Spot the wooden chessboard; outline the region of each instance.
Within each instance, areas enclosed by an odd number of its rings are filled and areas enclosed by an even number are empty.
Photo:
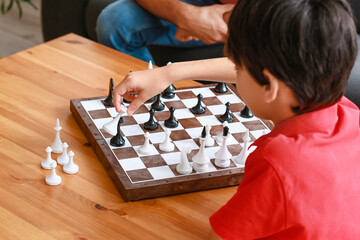
[[[146,103],[139,108],[135,114],[131,117],[126,114],[123,115],[124,122],[121,126],[121,130],[126,142],[124,147],[114,147],[110,145],[111,135],[102,130],[102,126],[113,119],[117,114],[114,107],[107,107],[101,102],[105,97],[78,99],[71,100],[70,108],[75,118],[88,139],[106,170],[124,199],[130,201],[217,188],[238,185],[243,175],[244,167],[231,160],[230,167],[220,168],[214,165],[215,158],[214,154],[220,147],[223,127],[218,118],[226,111],[225,103],[230,101],[231,105],[230,109],[234,117],[234,122],[228,125],[231,135],[227,142],[229,150],[234,157],[242,151],[243,139],[247,127],[250,131],[251,143],[265,132],[269,132],[273,128],[270,123],[254,117],[249,119],[240,117],[240,111],[244,108],[244,104],[238,95],[235,89],[231,84],[227,93],[221,94],[214,91],[215,85],[205,85],[201,87],[177,89],[173,99],[161,99],[166,106],[164,111],[154,113],[154,118],[159,124],[159,129],[150,132],[150,142],[152,146],[152,153],[146,156],[139,153],[138,149],[144,142],[144,135],[146,131],[143,126],[149,118],[149,111],[152,103]],[[182,175],[176,172],[176,167],[180,160],[180,152],[184,145],[189,143],[193,151],[188,155],[191,163],[191,159],[199,149],[199,139],[202,129],[207,124],[211,124],[211,134],[215,140],[215,145],[205,149],[211,160],[208,171],[201,173],[193,172],[188,175]],[[171,130],[171,138],[176,147],[174,151],[169,153],[163,152],[159,149],[159,144],[165,139],[164,122],[170,115],[169,109],[172,105],[175,109],[175,116],[181,124],[176,128]],[[200,92],[203,96],[202,103],[206,110],[205,114],[197,115],[193,114],[190,110],[197,102],[197,96]]]

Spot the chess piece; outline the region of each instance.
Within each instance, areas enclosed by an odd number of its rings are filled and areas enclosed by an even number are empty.
[[[113,96],[114,82],[112,78],[110,78],[109,87],[109,91],[108,95],[106,99],[102,101],[105,106],[109,106],[111,107],[115,106],[113,104]]]
[[[146,101],[147,102],[154,102],[156,98],[156,96],[155,96],[151,98]]]
[[[168,152],[174,151],[175,145],[174,147],[174,143],[172,143],[170,137],[171,131],[169,129],[165,129],[165,138],[163,142],[159,144],[159,148],[161,151]]]
[[[248,107],[249,106],[245,106],[243,110],[240,112],[240,116],[243,118],[252,118],[253,116],[252,112],[251,111]]]
[[[165,107],[164,103],[162,103],[160,98],[160,94],[158,94],[156,100],[151,106],[151,108],[157,111],[162,111],[166,108]]]
[[[177,165],[176,170],[179,173],[184,175],[188,174],[192,172],[192,167],[189,162],[188,159],[187,154],[190,154],[191,150],[190,145],[188,144],[186,144],[181,151],[180,159],[180,163]]]
[[[46,149],[47,155],[46,159],[41,162],[41,166],[43,169],[47,169],[47,170],[51,169],[51,164],[54,163],[56,164],[56,161],[51,158],[51,154],[52,150],[50,146],[49,145]]]
[[[175,109],[174,107],[170,107],[170,116],[167,120],[166,119],[164,123],[167,128],[174,128],[178,127],[179,123],[177,119],[174,117],[174,113]]]
[[[63,146],[63,151],[62,155],[57,158],[57,163],[61,165],[64,165],[68,163],[69,159],[67,152],[68,144],[65,142],[64,141],[62,148]]]
[[[74,153],[71,151],[70,150],[68,155],[69,157],[69,161],[65,166],[64,164],[63,170],[65,173],[70,174],[76,174],[79,170],[79,169],[78,165],[73,162]]]
[[[235,162],[236,162],[241,165],[245,165],[246,160],[249,154],[248,146],[251,139],[250,140],[249,133],[249,129],[246,129],[245,135],[243,137],[244,145],[242,150],[239,155],[238,154],[235,158]]]
[[[221,133],[217,135],[216,138],[217,142],[222,143],[223,139],[223,138]],[[223,130],[224,128],[229,126],[229,123],[226,121],[224,121],[222,125],[223,126]]]
[[[117,133],[117,126],[120,119],[122,119],[121,117],[123,112],[121,110],[115,118],[114,118],[109,122],[103,125],[102,129],[105,130],[105,131],[113,136],[115,136]]]
[[[162,93],[162,97],[167,99],[171,99],[175,97],[174,88],[172,85],[168,86]]]
[[[55,160],[51,165],[51,170],[52,170],[50,175],[46,176],[45,179],[46,184],[53,186],[55,186],[61,184],[61,178],[60,176],[56,174],[56,169],[57,163],[56,165]]]
[[[116,135],[112,137],[110,141],[110,145],[116,147],[120,147],[125,145],[125,140],[121,134],[121,131],[120,126],[122,122],[123,124],[123,119],[121,116],[120,118],[117,125],[117,131]]]
[[[52,145],[51,146],[52,152],[57,153],[62,153],[63,149],[62,148],[62,142],[60,136],[60,131],[62,128],[60,125],[59,120],[57,117],[56,126],[55,125],[54,129],[56,132],[55,140],[54,141]]]
[[[228,123],[232,123],[234,119],[234,118],[230,112],[230,106],[231,106],[230,102],[228,102],[224,105],[226,105],[226,110],[224,114],[220,116],[220,119],[218,119],[222,122],[227,121]]]
[[[156,130],[158,128],[158,124],[155,122],[154,117],[155,110],[153,109],[152,109],[149,111],[150,117],[148,121],[144,123],[144,129],[151,131]]]
[[[197,96],[198,101],[196,105],[193,108],[192,106],[191,112],[195,114],[201,114],[205,113],[205,108],[202,106],[201,101],[203,97],[201,93],[200,92]]]
[[[148,69],[153,69],[153,65],[151,60],[149,60],[148,67]]]
[[[215,165],[219,167],[223,167],[224,168],[229,166],[230,164],[230,160],[232,156],[230,152],[228,151],[227,144],[226,142],[229,137],[228,132],[229,132],[229,128],[226,126],[223,130],[223,139],[222,144],[220,148],[215,154]]]
[[[225,93],[229,90],[228,89],[225,83],[223,82],[219,82],[215,88],[214,91],[218,93]]]
[[[148,133],[147,131],[144,136],[145,136],[145,140],[143,145],[139,147],[138,151],[140,151],[138,152],[144,155],[147,155],[151,153],[151,149],[149,141],[150,137],[149,131]]]
[[[206,147],[213,146],[215,141],[214,140],[211,136],[210,132],[211,128],[212,127],[208,124],[205,126],[206,132],[205,145]]]
[[[202,133],[202,136],[199,138],[200,142],[200,149],[197,154],[194,155],[192,159],[193,163],[193,168],[198,172],[204,172],[208,169],[210,161],[210,158],[206,155],[205,151],[205,147],[206,131],[204,126]]]

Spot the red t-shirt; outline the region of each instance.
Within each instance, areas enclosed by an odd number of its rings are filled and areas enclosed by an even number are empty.
[[[327,239],[360,239],[360,144],[359,109],[344,96],[338,103],[326,108],[294,117],[284,121],[276,126],[272,132],[258,139],[254,144],[258,148],[247,158],[244,177],[241,182],[235,195],[219,210],[211,216],[210,222],[214,231],[224,239]]]

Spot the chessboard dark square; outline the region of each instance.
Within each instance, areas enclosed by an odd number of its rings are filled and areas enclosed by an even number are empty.
[[[242,111],[245,106],[243,103],[235,103],[237,104],[232,104],[230,107],[230,111],[233,112],[238,112]]]
[[[240,143],[241,143],[245,142],[243,140],[243,138],[245,134],[245,132],[240,132],[242,133],[236,133],[232,134],[235,139]],[[256,138],[250,133],[250,137],[251,141],[255,141]]]
[[[136,169],[138,170],[133,170],[127,171],[127,173],[130,178],[132,182],[136,182],[148,180],[152,180],[153,178],[148,169]]]
[[[170,137],[172,141],[176,141],[188,139],[191,139],[190,135],[184,130],[175,130],[177,131],[172,131]]]
[[[104,138],[112,138],[113,136],[105,131],[104,129],[100,129],[101,133],[103,134]]]
[[[160,112],[156,112],[155,111],[154,116],[157,121],[163,121],[167,120],[170,116],[170,111],[162,111]]]
[[[170,110],[170,107],[174,107],[176,112],[176,109],[183,109],[187,107],[183,104],[183,102],[178,100],[176,101],[169,101],[164,103]]]
[[[126,137],[131,145],[134,146],[139,146],[144,144],[145,139],[144,135],[137,135],[135,136],[128,136]]]
[[[176,95],[181,99],[185,99],[196,98],[196,95],[191,91],[185,91],[181,92],[176,92]]]
[[[97,110],[89,111],[89,113],[92,118],[93,119],[108,118],[112,117],[111,116],[109,112],[105,109],[100,109],[102,110]]]
[[[148,113],[149,111],[149,110],[145,105],[141,105],[136,111],[135,114]]]
[[[210,97],[206,98],[203,98],[202,101],[206,106],[218,105],[222,105],[222,102],[216,97]]]
[[[117,158],[121,160],[122,159],[133,158],[138,157],[138,155],[135,150],[131,147],[127,147],[125,148],[113,149],[113,151]]]
[[[185,130],[186,129],[191,128],[202,127],[201,123],[196,119],[198,118],[190,118],[186,119],[180,119],[179,121]]]
[[[147,168],[163,166],[165,166],[167,165],[163,158],[162,159],[161,155],[152,155],[154,156],[149,156],[141,157],[141,159],[144,164]]]
[[[233,145],[229,145],[227,146],[229,151],[232,155],[233,156],[238,156],[236,155],[240,154],[241,151],[243,147],[239,144],[231,144]]]
[[[123,116],[123,121],[124,121],[121,125],[121,126],[128,125],[133,125],[137,124],[137,123],[133,117],[127,116]]]
[[[224,167],[218,167],[215,163],[215,159],[212,159],[210,160],[211,162],[217,170],[225,169],[230,168],[235,168],[236,167],[235,163],[230,160],[230,165],[227,167],[222,168]]]
[[[210,135],[212,136],[215,136],[222,135],[223,131],[223,126],[221,125],[214,125],[216,126],[212,126],[210,131]]]
[[[158,144],[153,144],[156,149],[157,149],[160,154],[167,153],[169,152],[165,152],[161,150],[160,149],[159,147],[160,143],[156,143]],[[176,146],[175,144],[173,152],[179,152],[179,150]]]
[[[242,122],[243,125],[251,131],[257,130],[261,130],[266,129],[266,128],[261,121],[257,120],[253,121]]]

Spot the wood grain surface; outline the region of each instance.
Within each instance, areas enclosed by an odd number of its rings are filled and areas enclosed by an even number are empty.
[[[124,202],[69,110],[69,99],[102,96],[107,95],[108,79],[113,76],[115,83],[120,82],[127,72],[147,68],[147,63],[128,56],[73,34],[69,34],[57,39],[40,45],[0,60],[0,239],[207,239],[210,229],[207,219],[235,193],[236,187],[226,188],[133,202]],[[61,139],[69,144],[69,149],[75,153],[74,161],[79,165],[80,171],[75,175],[66,175],[60,165],[56,171],[62,178],[62,184],[58,186],[46,186],[44,179],[51,171],[41,169],[40,163],[46,156],[45,148],[53,143],[55,135],[54,127],[57,117],[62,125]],[[198,84],[190,81],[177,84],[177,87]],[[53,159],[60,154],[53,154]]]

